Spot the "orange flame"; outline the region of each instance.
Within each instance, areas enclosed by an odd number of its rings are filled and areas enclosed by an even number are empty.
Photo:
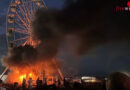
[[[20,77],[20,81],[22,84],[23,79],[26,79],[26,74],[22,75]]]
[[[6,82],[9,83],[14,84],[12,83],[17,82],[21,85],[23,81],[23,79],[26,79],[26,83],[28,84],[28,81],[31,77],[33,81],[33,84],[36,84],[36,80],[39,78],[41,80],[43,80],[43,78],[47,78],[48,81],[55,79],[59,77],[61,78],[61,70],[59,75],[59,68],[57,68],[57,66],[53,62],[53,60],[49,60],[51,61],[43,61],[45,62],[41,61],[36,63],[32,65],[32,64],[27,66],[11,67],[10,68],[11,71],[8,76]],[[53,80],[52,82],[49,84],[52,84]]]

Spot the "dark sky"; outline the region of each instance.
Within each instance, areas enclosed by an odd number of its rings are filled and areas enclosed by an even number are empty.
[[[72,62],[70,62],[71,56],[72,55],[68,53],[67,52],[67,50],[63,53],[67,53],[67,54],[64,55],[59,57],[61,59],[66,59],[65,63],[66,63],[71,70],[70,71],[80,75],[98,75],[100,76],[108,74],[115,71],[124,71],[129,73],[130,71],[130,44],[128,42],[122,41],[123,42],[119,41],[120,42],[116,41],[118,42],[113,42],[103,45],[101,45],[97,47],[88,54],[84,56],[79,60],[72,64]],[[10,1],[11,0],[0,0],[0,34],[3,34],[0,37],[0,47],[4,47],[6,45],[6,41],[4,36],[5,34],[5,28],[6,12],[7,12]],[[64,4],[64,0],[45,0],[45,2],[48,8],[55,8],[60,9],[62,8]],[[0,55],[5,51],[1,50],[0,50]]]

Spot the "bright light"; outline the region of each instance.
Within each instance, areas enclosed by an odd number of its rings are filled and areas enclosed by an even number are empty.
[[[26,79],[26,74],[20,76],[20,80],[22,83],[23,79]]]
[[[89,80],[96,79],[96,77],[93,77],[85,76],[80,78],[83,80]]]
[[[29,76],[32,77],[32,73],[30,73]]]
[[[80,78],[85,82],[92,82],[92,83],[97,81],[96,77],[91,77],[85,76]]]

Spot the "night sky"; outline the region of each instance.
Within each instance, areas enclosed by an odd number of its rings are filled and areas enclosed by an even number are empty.
[[[58,58],[62,59],[66,59],[65,64],[67,64],[70,69],[70,72],[74,72],[74,74],[79,75],[92,75],[103,76],[115,71],[119,71],[128,72],[129,74],[130,70],[130,43],[129,43],[126,41],[115,41],[117,42],[113,42],[102,45],[96,47],[96,49],[91,50],[88,54],[81,57],[80,60],[74,61],[76,62],[72,64],[71,60],[70,62],[71,57],[71,53],[67,53],[70,51],[66,49],[64,53],[65,53],[63,56],[63,54]],[[0,57],[4,54],[6,53],[6,46],[5,31],[6,15],[10,1],[11,0],[0,0],[0,48],[3,48],[5,49],[3,50],[0,49]],[[64,0],[44,0],[48,8],[51,8],[62,9],[62,8],[64,5]],[[0,69],[1,70],[0,73],[2,70]]]

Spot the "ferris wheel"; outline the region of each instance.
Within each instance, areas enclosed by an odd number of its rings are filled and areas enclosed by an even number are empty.
[[[31,28],[31,24],[34,17],[36,11],[40,8],[46,8],[46,6],[44,2],[42,1],[44,0],[12,0],[9,6],[8,13],[7,11],[6,27],[6,34],[8,47],[11,48],[16,46],[25,45],[27,44],[32,45],[34,44],[31,36],[32,31]]]

